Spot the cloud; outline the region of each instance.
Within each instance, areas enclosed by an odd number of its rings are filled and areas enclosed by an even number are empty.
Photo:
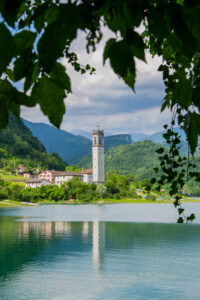
[[[73,94],[69,95],[65,101],[66,107],[66,113],[63,119],[61,128],[68,130],[79,129],[90,130],[98,123],[107,130],[111,132],[132,132],[134,131],[147,133],[151,133],[162,129],[162,125],[169,118],[170,112],[160,113],[160,107],[164,94],[164,90],[161,73],[157,71],[158,67],[162,61],[157,56],[152,59],[149,53],[146,53],[147,64],[137,59],[136,62],[137,76],[135,89],[135,93],[113,72],[108,61],[103,67],[103,50],[106,42],[112,35],[108,30],[104,29],[104,37],[101,43],[97,46],[97,50],[89,54],[86,53],[85,46],[85,33],[80,33],[77,40],[73,43],[72,48],[78,55],[80,63],[84,65],[88,64],[96,68],[96,75],[91,75],[87,74],[81,75],[74,71],[64,58],[62,62],[71,78]],[[32,109],[24,108],[21,115],[31,121],[48,123],[47,118],[43,116],[38,107]]]
[[[156,107],[143,110],[139,110],[135,112],[118,113],[111,115],[100,115],[98,116],[89,114],[87,115],[69,115],[67,118],[65,115],[65,119],[63,123],[62,128],[69,131],[74,129],[74,124],[76,124],[76,128],[85,129],[83,130],[91,131],[98,124],[108,132],[119,133],[132,133],[136,132],[141,133],[151,134],[157,131],[162,130],[162,125],[169,122],[171,115],[169,111],[166,111],[161,114],[160,111],[160,106]]]

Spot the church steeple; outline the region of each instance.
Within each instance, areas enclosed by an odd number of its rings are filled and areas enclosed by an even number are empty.
[[[93,173],[93,182],[97,183],[95,184],[103,183],[105,182],[104,169],[104,131],[99,129],[99,127],[98,125],[96,130],[93,130],[93,145],[92,149]]]

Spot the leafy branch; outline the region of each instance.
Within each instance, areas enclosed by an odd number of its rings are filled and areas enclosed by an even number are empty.
[[[161,147],[155,151],[159,154],[161,176],[159,179],[155,178],[152,178],[151,183],[153,184],[158,183],[156,188],[159,192],[163,185],[169,185],[169,194],[175,198],[173,203],[178,212],[179,217],[177,221],[179,223],[187,222],[192,222],[195,218],[195,213],[188,216],[185,215],[185,210],[181,204],[182,193],[185,182],[189,179],[189,177],[199,181],[199,173],[193,171],[196,167],[195,163],[190,163],[189,158],[189,151],[187,157],[183,157],[180,155],[181,141],[180,137],[177,132],[174,131],[174,128],[176,116],[176,108],[173,113],[173,117],[170,128],[167,124],[163,126],[166,131],[163,135],[164,138],[169,147],[167,150],[163,147]],[[159,172],[159,168],[155,168],[154,170],[157,174]]]

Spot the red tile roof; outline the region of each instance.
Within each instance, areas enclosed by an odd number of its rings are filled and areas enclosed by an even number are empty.
[[[86,170],[82,170],[82,171],[78,173],[80,174],[93,174],[93,169],[87,169]]]
[[[81,174],[73,172],[57,172],[56,176],[80,176]]]
[[[44,179],[34,178],[36,179],[30,179],[25,181],[25,183],[39,183],[43,181],[47,181],[50,182],[48,180]]]
[[[39,173],[48,172],[54,174],[60,173],[60,171],[50,170],[43,170]]]

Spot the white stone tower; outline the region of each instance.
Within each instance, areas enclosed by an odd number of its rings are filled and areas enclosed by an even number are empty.
[[[92,150],[93,168],[93,182],[97,184],[103,183],[105,182],[104,167],[104,132],[103,130],[99,130],[99,126],[98,125],[96,130],[93,130],[93,143]]]

